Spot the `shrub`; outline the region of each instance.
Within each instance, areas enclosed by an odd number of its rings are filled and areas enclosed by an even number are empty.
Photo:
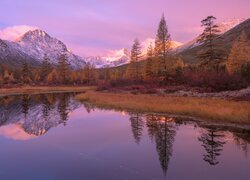
[[[228,73],[224,72],[213,72],[209,71],[201,72],[192,72],[188,71],[190,72],[185,72],[183,76],[184,79],[186,84],[188,84],[192,86],[201,87],[208,89],[210,89],[213,91],[214,91],[235,90],[243,88],[247,86],[247,85],[243,78],[241,78],[241,76],[235,74],[233,75],[229,75]]]

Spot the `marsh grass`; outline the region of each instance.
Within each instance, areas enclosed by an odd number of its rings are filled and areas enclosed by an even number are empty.
[[[245,124],[250,124],[250,103],[245,101],[237,101],[217,99],[207,98],[180,97],[159,96],[155,95],[143,95],[141,94],[137,95],[125,93],[108,93],[100,92],[90,91],[84,94],[80,94],[76,96],[77,100],[90,102],[100,107],[110,108],[117,109],[125,109],[131,111],[147,112],[162,113],[169,113],[173,114],[190,116],[200,118],[206,119],[211,121],[220,122],[225,122]]]

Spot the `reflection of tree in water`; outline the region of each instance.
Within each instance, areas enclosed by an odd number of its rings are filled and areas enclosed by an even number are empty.
[[[83,103],[84,107],[89,114],[90,112],[95,110],[95,106],[93,104],[87,103]]]
[[[25,94],[26,95],[22,95],[22,112],[25,116],[26,117],[27,117],[29,109],[30,103],[30,99],[29,95]]]
[[[219,161],[216,159],[220,156],[223,149],[223,145],[225,144],[225,141],[223,141],[224,135],[213,127],[209,128],[208,128],[201,133],[201,137],[198,138],[199,141],[202,142],[202,146],[205,148],[206,154],[203,155],[203,160],[207,162],[211,165],[215,165],[219,164]]]
[[[147,115],[146,118],[146,123],[150,137],[155,139],[156,144],[156,148],[158,153],[161,166],[165,175],[167,174],[168,167],[170,159],[171,155],[172,157],[174,139],[176,134],[176,126],[172,118],[164,117],[156,117],[152,115]]]
[[[52,105],[48,99],[48,95],[41,95],[42,110],[44,120],[47,121],[48,121],[49,113],[50,109],[51,111]]]
[[[248,130],[241,130],[243,131],[239,132],[233,134],[234,140],[236,144],[244,153],[246,157],[248,156],[248,152],[250,148],[250,131]]]
[[[132,131],[134,138],[136,143],[139,143],[140,142],[143,130],[143,119],[141,114],[137,113],[131,113],[130,115],[130,119]]]
[[[59,96],[58,107],[58,111],[60,115],[61,121],[65,126],[68,119],[68,112],[69,100],[69,96],[66,94],[60,94]]]

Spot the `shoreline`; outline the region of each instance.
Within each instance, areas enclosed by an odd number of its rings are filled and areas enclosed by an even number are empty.
[[[0,88],[0,97],[7,96],[15,95],[30,94],[39,94],[56,93],[62,93],[77,92],[82,93],[90,90],[94,90],[96,88],[93,86],[24,86],[20,87],[2,88]]]

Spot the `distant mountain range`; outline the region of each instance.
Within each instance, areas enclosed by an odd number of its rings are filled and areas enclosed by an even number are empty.
[[[0,40],[0,63],[7,64],[13,66],[19,66],[25,61],[32,65],[36,66],[40,65],[46,54],[49,59],[51,64],[56,65],[58,64],[59,57],[63,54],[66,54],[68,57],[68,62],[73,69],[81,68],[88,62],[94,65],[98,68],[105,67],[113,67],[122,65],[130,62],[130,51],[126,48],[118,50],[112,51],[105,56],[99,56],[81,57],[71,52],[63,42],[57,39],[52,37],[45,32],[39,29],[32,29],[13,40]],[[224,44],[227,49],[231,49],[230,48],[233,42],[240,34],[244,29],[249,37],[250,25],[250,19],[247,20],[243,19],[235,19],[218,24]],[[181,56],[185,62],[192,63],[197,61],[196,54],[202,49],[202,44],[199,44],[197,41],[199,37],[195,37],[192,41],[184,44],[174,41],[171,42],[172,52],[177,54]],[[143,50],[143,56],[145,60],[146,54],[146,50],[150,43],[155,41],[149,38],[142,42]]]

